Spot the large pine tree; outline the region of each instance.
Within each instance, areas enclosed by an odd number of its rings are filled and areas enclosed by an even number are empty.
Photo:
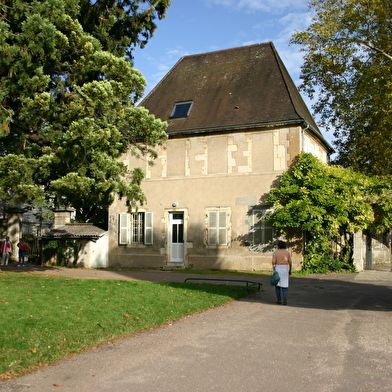
[[[38,204],[49,198],[57,205],[69,205],[76,209],[78,220],[87,221],[102,214],[112,202],[115,195],[126,198],[129,204],[144,200],[144,196],[140,185],[144,175],[139,168],[129,168],[117,159],[129,149],[136,153],[154,155],[154,147],[166,139],[166,124],[156,119],[146,110],[133,105],[143,94],[145,81],[141,73],[133,68],[131,60],[132,45],[144,45],[156,29],[154,19],[163,17],[170,1],[136,1],[40,0],[2,0],[0,8],[0,200],[9,204],[33,203]]]

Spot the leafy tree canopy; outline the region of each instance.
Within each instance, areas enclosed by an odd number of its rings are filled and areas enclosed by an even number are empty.
[[[269,219],[278,230],[289,238],[293,238],[300,231],[306,234],[306,244],[305,267],[316,260],[324,263],[332,253],[332,242],[340,244],[343,253],[338,256],[349,261],[351,249],[349,243],[350,236],[356,232],[366,229],[375,229],[381,233],[392,225],[392,204],[390,194],[390,183],[338,166],[329,166],[323,163],[311,154],[302,153],[291,169],[282,175],[279,186],[272,189],[266,200],[274,206],[274,210]]]
[[[392,111],[392,2],[388,0],[311,0],[309,7],[315,12],[312,22],[306,31],[295,33],[291,43],[302,45],[305,53],[301,77],[303,81],[301,88],[312,98],[317,96],[317,101],[314,107],[316,113],[320,114],[323,126],[334,131],[338,156],[337,163],[364,173],[386,176],[392,175],[392,139],[391,135]]]
[[[145,86],[144,78],[125,55],[131,44],[144,44],[154,30],[153,16],[163,17],[168,1],[98,1],[92,2],[81,0],[4,0],[0,5],[0,201],[15,205],[27,202],[38,204],[50,196],[56,205],[72,205],[76,210],[78,219],[86,221],[106,210],[116,194],[127,199],[127,203],[143,202],[144,196],[140,186],[143,176],[141,169],[128,167],[118,160],[129,148],[133,154],[154,154],[153,147],[166,139],[166,124],[150,115],[146,109],[134,106],[135,101],[142,96]],[[143,12],[136,12],[142,3],[149,5]]]
[[[80,0],[80,8],[78,14],[78,20],[83,27],[84,31],[91,34],[101,42],[103,49],[120,56],[126,55],[132,59],[132,51],[133,47],[138,45],[144,47],[152,36],[156,29],[155,20],[163,18],[171,0],[98,0],[94,1],[88,0]]]

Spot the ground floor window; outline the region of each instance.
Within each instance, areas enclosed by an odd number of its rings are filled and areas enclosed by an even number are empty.
[[[230,212],[228,208],[221,208],[217,209],[207,209],[207,244],[213,246],[226,246],[230,243],[229,234],[229,224]]]
[[[121,213],[119,217],[119,245],[134,244],[138,244],[151,245],[153,242],[153,212],[138,212],[136,213]]]
[[[267,205],[257,205],[250,208],[248,213],[249,231],[249,239],[250,249],[255,251],[259,251],[269,245],[271,245],[274,239],[274,231],[271,223],[266,220],[267,216],[271,213],[271,206]]]

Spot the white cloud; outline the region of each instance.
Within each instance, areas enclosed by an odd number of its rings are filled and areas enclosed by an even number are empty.
[[[180,47],[175,47],[177,48],[172,48],[167,50],[165,56],[165,58],[171,61],[173,58],[180,59],[180,58],[189,54],[186,50]]]
[[[289,13],[283,17],[279,19],[278,23],[284,27],[280,35],[288,38],[287,40],[288,42],[292,35],[295,31],[302,31],[306,29],[310,25],[311,21],[311,15],[309,11],[304,13]]]
[[[181,47],[175,47],[169,48],[159,57],[148,56],[146,60],[151,70],[155,72],[144,75],[148,80],[148,85],[146,91],[147,94],[170,70],[177,62],[180,58],[190,54],[186,50]]]
[[[264,11],[274,13],[282,12],[288,8],[295,9],[300,9],[308,5],[308,0],[207,0],[207,2],[215,4],[242,10],[253,11]]]

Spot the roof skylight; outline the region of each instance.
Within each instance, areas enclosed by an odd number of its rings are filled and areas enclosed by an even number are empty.
[[[170,118],[175,118],[188,117],[193,103],[193,101],[184,101],[180,102],[176,102],[171,115],[170,114]]]

